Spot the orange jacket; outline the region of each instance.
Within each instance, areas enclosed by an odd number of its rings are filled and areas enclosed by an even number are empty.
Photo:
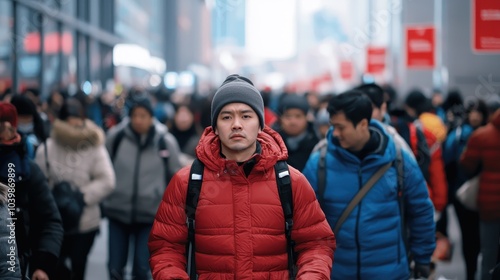
[[[441,143],[445,141],[447,134],[447,128],[446,126],[441,119],[436,114],[430,113],[422,113],[419,117],[420,122],[421,122],[426,129],[433,134],[439,143]]]
[[[256,163],[247,178],[241,166],[234,161],[224,159],[220,155],[220,141],[209,126],[205,131],[196,150],[198,158],[204,163],[205,167],[201,192],[195,218],[196,227],[195,236],[197,273],[200,279],[288,279],[288,261],[283,212],[277,189],[274,165],[277,161],[286,159],[287,155],[285,144],[276,132],[267,127],[259,135],[258,140],[261,145],[261,153],[254,155]],[[333,254],[335,247],[335,238],[316,199],[315,194],[305,177],[295,169],[290,167],[294,204],[294,224],[292,230],[292,238],[296,243],[298,274],[296,279],[329,279],[333,261]],[[190,167],[184,167],[172,179],[166,190],[158,211],[149,239],[150,263],[154,279],[187,279],[185,249],[187,238],[186,216],[184,211]]]
[[[478,198],[478,208],[481,220],[485,220],[494,221],[500,219],[500,128],[500,111],[497,111],[492,118],[490,123],[483,127],[477,129],[470,137],[460,162],[466,171],[473,173],[477,172],[481,168]]]
[[[441,145],[434,134],[423,124],[417,121],[416,126],[420,128],[425,136],[431,158],[430,157],[429,170],[429,179],[427,183],[428,185],[429,195],[433,203],[436,210],[440,212],[443,211],[447,203],[448,187],[442,154],[442,150]],[[414,137],[412,132],[411,137],[416,139],[416,133]]]

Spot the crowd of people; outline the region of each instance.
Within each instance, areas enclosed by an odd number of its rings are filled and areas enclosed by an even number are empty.
[[[161,90],[151,92],[136,87],[122,93],[85,94],[54,91],[44,100],[37,89],[26,89],[22,93],[6,92],[0,96],[0,247],[2,263],[0,279],[84,279],[88,256],[103,219],[108,219],[108,275],[110,279],[124,279],[128,258],[132,259],[131,278],[136,279],[274,279],[405,279],[432,276],[436,264],[450,259],[452,248],[448,235],[448,207],[453,207],[459,222],[462,239],[462,250],[467,280],[476,279],[478,258],[481,253],[480,280],[493,279],[492,272],[499,264],[500,209],[500,104],[472,98],[466,99],[457,89],[444,94],[436,90],[431,97],[416,88],[399,100],[394,88],[365,83],[340,94],[297,93],[289,92],[278,94],[266,89],[258,90],[248,78],[230,74],[221,86],[208,95],[179,95]],[[454,195],[464,183],[479,175],[478,210],[468,209]],[[15,218],[15,257],[8,257],[13,245],[9,241],[11,218]]]

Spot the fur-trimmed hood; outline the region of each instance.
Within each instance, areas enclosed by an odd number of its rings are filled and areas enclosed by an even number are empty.
[[[88,145],[96,147],[104,144],[104,140],[105,138],[103,130],[90,120],[86,119],[83,127],[75,127],[71,125],[64,121],[57,119],[53,124],[53,128],[51,133],[51,137],[56,143],[60,145],[69,147],[72,149],[77,149]]]

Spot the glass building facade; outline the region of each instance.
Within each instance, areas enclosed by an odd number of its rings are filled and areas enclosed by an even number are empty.
[[[0,0],[0,94],[10,89],[14,92],[20,92],[28,88],[38,88],[43,97],[47,97],[50,92],[57,89],[78,88],[87,81],[103,89],[109,81],[115,79],[115,68],[113,64],[113,46],[123,43],[138,45],[148,50],[152,55],[162,58],[164,54],[163,47],[164,42],[161,31],[165,26],[165,19],[162,15],[165,5],[161,0],[111,0],[107,1],[89,0]]]

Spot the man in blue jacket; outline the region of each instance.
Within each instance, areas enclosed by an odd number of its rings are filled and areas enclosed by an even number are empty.
[[[331,279],[408,279],[410,276],[405,239],[408,240],[409,251],[415,262],[415,273],[421,276],[428,277],[430,260],[435,247],[435,227],[433,219],[433,206],[428,194],[425,181],[416,162],[406,150],[397,147],[380,122],[371,119],[372,107],[370,99],[360,92],[353,90],[336,96],[329,102],[328,109],[332,126],[327,135],[327,142],[324,193],[318,192],[318,166],[321,150],[313,153],[306,164],[303,172],[317,193],[319,201],[331,227],[335,228],[337,222],[349,203],[367,181],[384,166],[390,163],[389,168],[354,208],[340,228],[335,232],[337,239],[336,259],[332,269]],[[408,230],[407,239],[403,237],[403,221],[400,211],[400,202],[404,207],[404,223]],[[397,150],[401,151],[402,165],[395,165]],[[402,176],[400,190],[403,199],[398,199],[398,175]],[[397,167],[403,168],[402,172],[398,173]]]

